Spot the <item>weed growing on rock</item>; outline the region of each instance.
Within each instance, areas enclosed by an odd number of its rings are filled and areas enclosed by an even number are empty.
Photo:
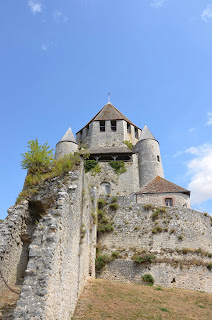
[[[154,279],[151,274],[146,274],[142,276],[142,280],[147,283],[149,284],[153,284],[154,283]]]
[[[116,174],[120,175],[121,174],[126,172],[127,170],[125,166],[125,163],[122,161],[110,161],[109,164],[114,170]]]

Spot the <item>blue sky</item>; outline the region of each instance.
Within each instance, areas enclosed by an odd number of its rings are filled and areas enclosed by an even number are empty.
[[[132,121],[141,128],[146,124],[160,142],[165,178],[192,191],[192,207],[212,214],[212,47],[212,0],[83,0],[28,0],[20,1],[8,0],[0,2],[0,104],[1,108],[0,207],[0,220],[6,216],[8,207],[14,204],[15,200],[22,188],[26,172],[20,168],[21,154],[27,151],[27,141],[37,138],[41,144],[48,141],[53,149],[70,125],[75,134],[107,103],[107,93],[111,91],[111,102]]]

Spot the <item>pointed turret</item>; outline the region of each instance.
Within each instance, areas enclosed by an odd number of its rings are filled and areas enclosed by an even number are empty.
[[[78,149],[78,146],[72,131],[70,127],[62,138],[57,144],[56,146],[55,157],[56,160],[63,156],[68,154],[73,153]]]
[[[139,177],[140,187],[144,186],[154,179],[155,177],[159,176],[163,178],[164,178],[163,168],[162,165],[160,153],[159,143],[151,132],[145,124],[143,131],[142,129],[142,132],[140,138],[137,144],[138,157],[139,169]]]
[[[143,140],[150,139],[158,141],[156,139],[146,125],[145,125],[143,129],[139,140]]]

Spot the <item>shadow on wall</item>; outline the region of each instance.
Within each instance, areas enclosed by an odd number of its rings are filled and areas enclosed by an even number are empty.
[[[22,249],[19,262],[17,266],[16,286],[17,285],[22,285],[24,280],[25,272],[28,263],[29,257],[29,247],[32,241],[33,237],[33,235],[40,220],[45,212],[41,201],[30,201],[29,204],[29,215],[25,222],[25,225],[23,226],[23,230],[21,231]]]

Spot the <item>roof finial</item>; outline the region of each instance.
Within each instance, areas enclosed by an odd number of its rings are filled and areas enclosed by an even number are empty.
[[[108,94],[108,103],[110,103],[110,91]]]

